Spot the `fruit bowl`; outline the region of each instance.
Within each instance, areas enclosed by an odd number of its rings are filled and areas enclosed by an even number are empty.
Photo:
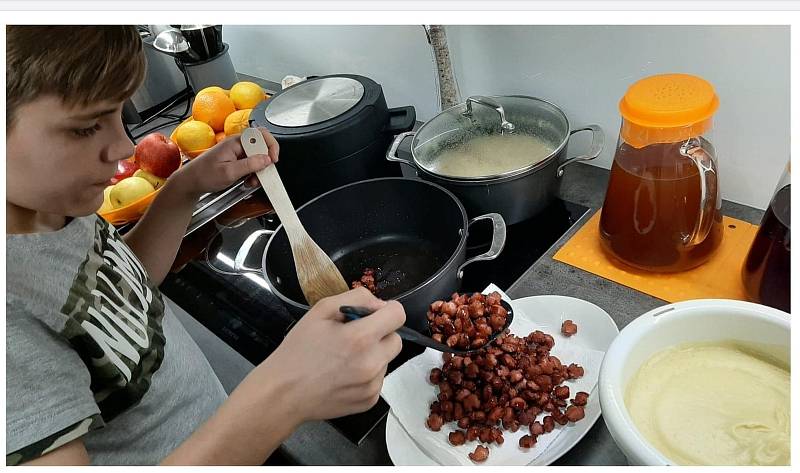
[[[119,226],[136,221],[141,218],[149,206],[163,186],[162,187],[124,206],[104,212],[98,214],[104,219],[113,225]],[[182,161],[178,169],[184,165]]]

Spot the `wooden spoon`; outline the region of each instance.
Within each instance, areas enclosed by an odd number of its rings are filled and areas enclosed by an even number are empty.
[[[322,298],[346,292],[349,288],[342,275],[329,257],[313,240],[302,225],[279,176],[276,166],[271,165],[256,173],[256,174],[285,230],[289,240],[300,286],[308,303],[312,306]],[[260,131],[253,128],[247,128],[242,131],[240,140],[247,156],[258,154],[268,155],[268,147]]]

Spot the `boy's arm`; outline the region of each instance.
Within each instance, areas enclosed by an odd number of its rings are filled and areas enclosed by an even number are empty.
[[[265,129],[261,129],[269,148],[269,156],[259,155],[245,157],[238,135],[229,137],[182,167],[171,176],[139,222],[123,238],[144,265],[155,284],[160,284],[166,276],[174,260],[190,220],[193,209],[200,195],[207,192],[214,192],[224,189],[243,177],[256,172],[278,160],[279,147],[277,142]]]
[[[150,277],[156,285],[160,284],[166,276],[171,267],[191,218],[191,214],[198,199],[195,194],[184,188],[180,179],[169,178],[142,218],[123,238],[145,267]]]
[[[35,459],[23,464],[23,466],[84,466],[90,464],[90,458],[82,440],[79,438],[69,442],[58,448]]]
[[[292,405],[284,399],[286,393],[291,392],[276,378],[267,383],[260,382],[258,387],[253,379],[245,380],[215,414],[161,462],[162,465],[259,465],[301,424],[300,418],[292,418],[298,411],[288,407]],[[82,440],[76,439],[40,457],[24,464],[28,466],[69,465],[90,465],[90,458]]]
[[[377,403],[388,363],[400,353],[403,344],[395,331],[405,323],[405,313],[400,303],[380,301],[363,287],[342,294],[323,299],[301,318],[274,352],[245,378],[216,412],[187,439],[163,460],[161,464],[182,465],[259,465],[304,421],[334,418],[365,411]],[[43,462],[50,464],[88,463],[89,459],[82,441],[78,440],[61,447],[28,464]],[[341,305],[358,305],[375,311],[370,317],[345,323],[338,309]]]
[[[294,400],[286,397],[294,391],[285,383],[289,380],[281,373],[269,366],[270,362],[265,362],[265,366],[257,367],[262,373],[245,378],[215,414],[161,462],[162,465],[257,465],[263,463],[303,421],[297,415],[303,410],[294,405]]]

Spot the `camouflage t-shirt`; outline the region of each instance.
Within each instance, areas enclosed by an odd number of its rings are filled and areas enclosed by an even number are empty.
[[[6,449],[8,466],[27,462],[79,437],[83,440],[93,464],[157,464],[214,413],[225,398],[224,389],[196,344],[164,303],[161,294],[148,278],[146,270],[111,225],[94,215],[71,220],[63,229],[55,232],[7,236],[6,371]]]

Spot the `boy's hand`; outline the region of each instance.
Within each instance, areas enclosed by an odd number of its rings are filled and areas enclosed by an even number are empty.
[[[182,166],[171,178],[191,197],[196,198],[205,193],[220,191],[226,188],[241,178],[254,173],[278,161],[279,149],[278,141],[264,128],[258,128],[263,135],[267,144],[269,156],[261,155],[246,156],[240,141],[240,134],[228,137],[204,153]],[[257,177],[252,176],[248,182],[252,186],[258,185]]]
[[[212,417],[162,463],[175,465],[198,464],[259,464],[305,421],[328,419],[365,411],[377,402],[388,363],[401,351],[401,340],[394,331],[405,322],[405,312],[397,301],[385,302],[376,298],[363,287],[355,290],[321,300],[295,325],[278,348],[246,377]],[[340,305],[358,305],[378,310],[368,317],[346,323],[338,309]]]
[[[402,341],[395,331],[405,323],[404,307],[395,301],[386,302],[374,297],[366,288],[359,288],[339,295],[322,299],[296,324],[273,354],[247,377],[259,379],[266,384],[278,382],[286,388],[283,398],[286,404],[281,407],[292,413],[299,424],[305,421],[328,419],[364,411],[372,407],[378,400],[388,363],[400,353]],[[344,317],[337,309],[343,305],[361,306],[376,310],[371,316],[343,324]]]

